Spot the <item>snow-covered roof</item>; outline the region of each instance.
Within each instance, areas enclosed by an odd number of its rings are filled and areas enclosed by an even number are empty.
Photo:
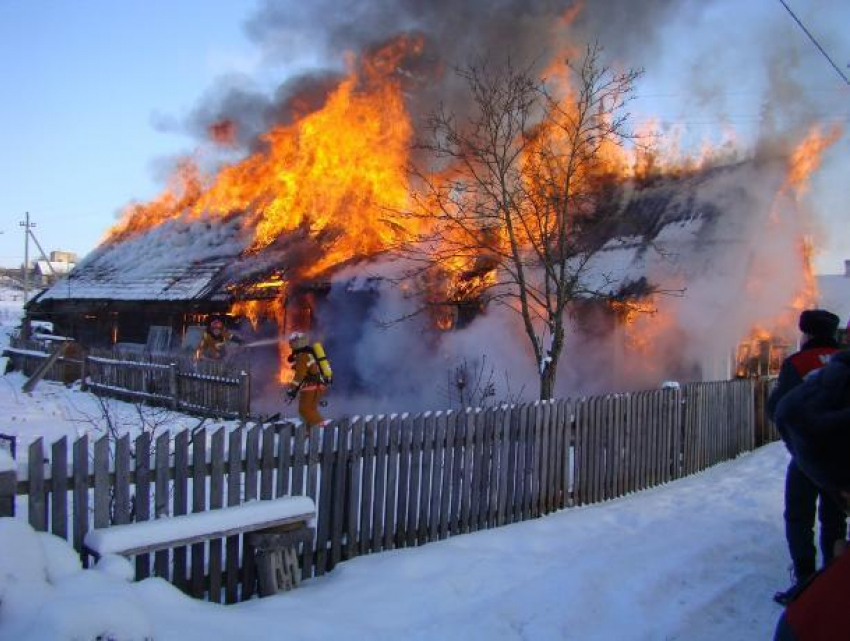
[[[66,274],[73,270],[76,264],[63,261],[52,261],[38,260],[35,265],[36,269],[39,273],[47,275],[52,274]]]
[[[247,245],[237,220],[216,221],[179,219],[167,222],[145,233],[118,243],[105,243],[88,255],[73,272],[43,293],[39,301],[57,300],[96,299],[138,301],[166,301],[189,300],[210,296],[216,292],[218,284],[216,277],[230,264],[236,261]]]
[[[184,301],[228,296],[227,285],[251,282],[250,277],[280,267],[285,256],[303,254],[307,251],[298,237],[282,240],[258,253],[246,252],[254,238],[241,216],[226,219],[182,218],[168,221],[144,233],[120,242],[106,242],[85,258],[73,272],[43,293],[37,302],[69,300],[164,301]],[[609,282],[627,285],[647,278],[652,266],[647,260],[647,251],[676,253],[691,251],[707,238],[712,242],[734,242],[734,237],[717,238],[713,232],[713,221],[751,201],[751,197],[741,191],[742,175],[752,171],[754,181],[763,179],[752,163],[740,163],[706,170],[685,176],[661,178],[618,186],[602,206],[618,210],[617,225],[602,232],[607,243],[594,259],[586,287],[595,291],[606,290]]]

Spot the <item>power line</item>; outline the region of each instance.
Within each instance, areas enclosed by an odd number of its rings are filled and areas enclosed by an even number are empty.
[[[846,84],[850,85],[850,80],[836,64],[815,38],[795,14],[785,1],[786,0],[778,0],[785,8],[795,21],[800,27],[843,80]]]

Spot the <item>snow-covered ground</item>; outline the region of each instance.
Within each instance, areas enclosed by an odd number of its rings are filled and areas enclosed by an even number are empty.
[[[601,505],[567,510],[545,518],[424,546],[361,558],[341,564],[327,577],[310,580],[295,592],[233,606],[219,606],[190,599],[157,578],[129,584],[132,569],[121,559],[107,556],[97,570],[81,570],[69,544],[49,535],[34,533],[20,518],[0,520],[0,639],[114,638],[119,639],[432,639],[769,639],[779,612],[770,595],[788,582],[782,520],[783,475],[787,454],[775,444],[690,478]],[[18,437],[19,463],[25,463],[27,444],[41,436],[48,444],[63,435],[104,434],[107,414],[116,431],[136,433],[141,427],[174,430],[198,425],[198,418],[111,400],[103,403],[91,395],[58,383],[42,382],[31,395],[20,392],[24,377],[17,373],[0,377],[0,432]],[[0,347],[20,320],[20,293],[0,289]]]
[[[782,519],[782,479],[787,456],[781,445],[774,444],[689,478],[600,505],[567,510],[536,520],[409,549],[362,557],[343,563],[323,578],[312,579],[293,592],[228,607],[192,600],[157,578],[129,584],[130,567],[114,557],[107,557],[101,570],[76,571],[67,545],[48,535],[35,535],[20,521],[0,523],[0,638],[17,639],[102,638],[175,640],[242,639],[424,639],[737,640],[770,639],[780,611],[770,596],[787,581]]]

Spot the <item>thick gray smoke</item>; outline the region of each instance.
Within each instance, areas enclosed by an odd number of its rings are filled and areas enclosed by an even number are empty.
[[[357,0],[341,5],[335,0],[298,3],[287,0],[267,0],[246,26],[249,34],[272,63],[295,64],[308,59],[310,70],[284,82],[271,96],[226,79],[209,93],[189,120],[189,129],[203,137],[208,135],[211,124],[228,120],[237,124],[237,142],[241,148],[252,148],[258,135],[273,125],[290,121],[295,103],[303,113],[305,103],[318,105],[338,80],[345,54],[366,52],[404,33],[423,37],[423,52],[403,62],[409,96],[408,105],[416,121],[428,115],[441,103],[455,113],[463,113],[466,102],[463,85],[451,70],[489,57],[499,62],[508,57],[525,64],[535,64],[541,69],[563,50],[565,43],[585,43],[599,39],[612,60],[629,61],[644,58],[655,49],[656,39],[671,10],[682,2],[675,0],[649,0],[638,3],[621,0],[593,0],[576,4],[576,0],[477,0],[458,3],[447,0]],[[569,24],[563,16],[575,9],[579,10]]]

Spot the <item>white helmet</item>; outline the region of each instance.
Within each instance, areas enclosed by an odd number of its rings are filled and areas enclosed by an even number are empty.
[[[288,337],[288,341],[290,345],[293,349],[302,349],[308,345],[308,340],[306,334],[297,331],[291,333]]]

